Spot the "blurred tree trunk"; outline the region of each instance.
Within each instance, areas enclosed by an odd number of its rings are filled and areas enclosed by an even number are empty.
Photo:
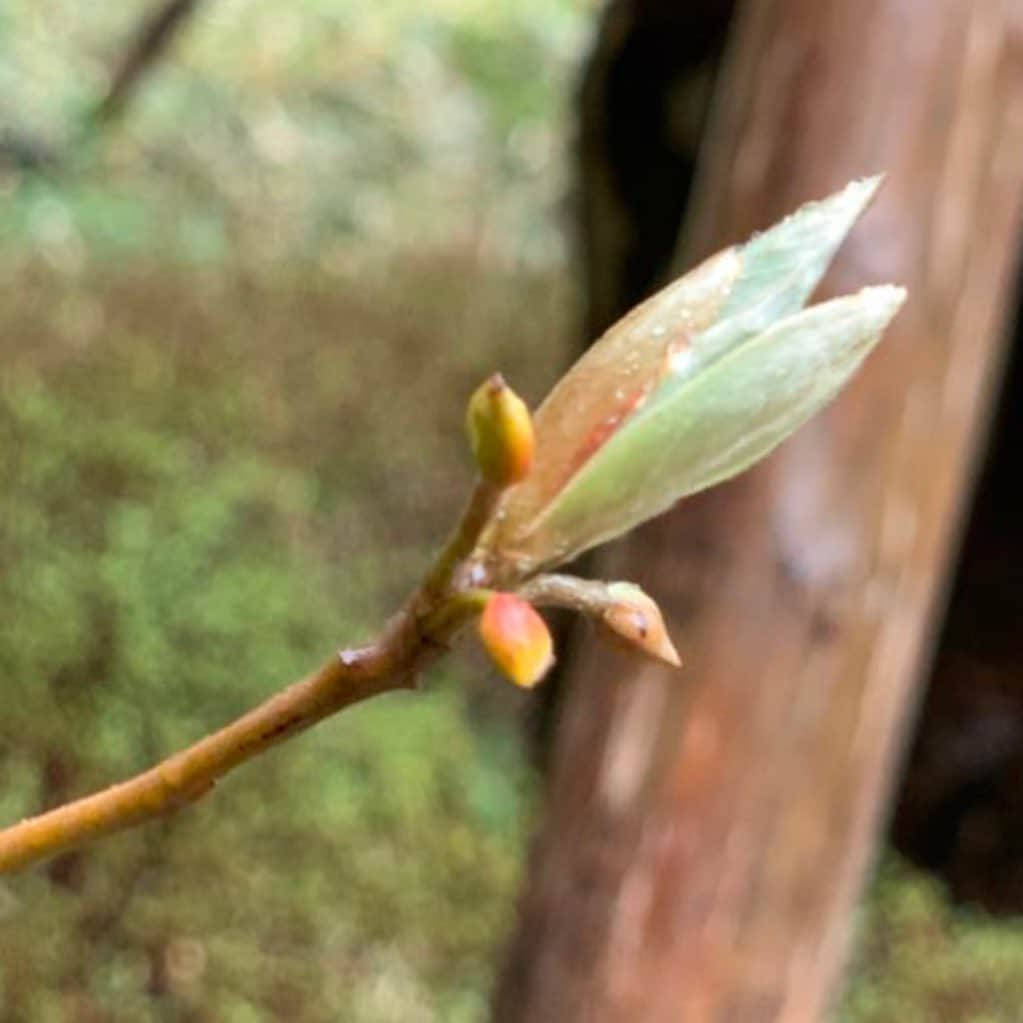
[[[1023,196],[1023,4],[1015,0],[775,0],[742,6],[720,84],[699,177],[685,263],[745,237],[806,200],[826,194],[852,177],[887,168],[890,176],[878,202],[848,243],[824,291],[832,294],[887,279],[908,285],[910,302],[849,393],[758,470],[684,505],[632,537],[604,560],[601,575],[636,579],[662,601],[688,666],[671,675],[586,643],[573,666],[545,825],[537,843],[521,923],[496,1000],[499,1023],[745,1023],[819,1020],[835,985],[847,945],[851,910],[863,882],[939,613],[1002,357],[1002,321],[1009,307]]]
[[[942,878],[952,898],[997,913],[1023,914],[1023,659],[1023,585],[1023,489],[1019,487],[1020,452],[1023,447],[1023,313],[1018,276],[1016,322],[1011,364],[1005,373],[1000,408],[968,526],[934,668],[893,814],[891,836],[898,851]]]
[[[663,283],[675,253],[696,166],[699,146],[735,0],[611,0],[602,16],[595,44],[583,70],[577,104],[577,254],[586,302],[581,341],[593,343],[607,327]],[[561,658],[530,707],[529,732],[536,764],[547,774],[565,688],[563,667],[572,661],[574,614],[547,613]],[[593,556],[587,553],[570,568],[581,576],[593,575]]]
[[[735,2],[731,0],[612,0],[603,16],[594,50],[586,64],[579,97],[580,134],[578,143],[580,252],[586,294],[585,339],[591,341],[659,285],[676,249],[713,87]]]

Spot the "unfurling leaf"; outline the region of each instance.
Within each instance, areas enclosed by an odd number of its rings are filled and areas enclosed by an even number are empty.
[[[498,669],[515,684],[522,687],[531,687],[541,680],[554,663],[552,638],[544,620],[528,602],[512,594],[498,592],[491,596],[479,620],[479,633],[484,646]]]
[[[500,374],[494,374],[479,387],[470,399],[467,410],[466,425],[471,447],[482,477],[497,486],[509,486],[523,480],[529,472],[533,459],[535,439],[531,415],[525,403],[506,383]]]
[[[560,381],[534,416],[537,456],[528,478],[507,492],[484,545],[511,563],[521,576],[557,564],[662,512],[679,499],[739,473],[768,453],[834,396],[871,349],[904,300],[903,290],[883,285],[800,312],[846,234],[880,184],[877,178],[853,183],[829,199],[807,205],[746,245],[723,251],[649,299],[612,327]]]
[[[668,508],[680,498],[736,475],[770,452],[832,398],[860,365],[904,300],[903,289],[883,285],[815,306],[782,320],[698,376],[665,382],[635,421],[608,442],[534,524],[529,543],[555,551],[562,558],[611,538]]]

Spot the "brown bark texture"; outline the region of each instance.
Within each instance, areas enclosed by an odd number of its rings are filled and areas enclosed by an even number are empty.
[[[884,280],[907,285],[910,301],[851,389],[755,472],[683,504],[606,555],[600,575],[635,579],[661,602],[686,664],[681,674],[634,662],[587,642],[572,668],[546,818],[536,845],[520,925],[498,993],[495,1016],[500,1023],[808,1023],[822,1018],[844,962],[853,907],[868,867],[934,634],[1004,354],[1003,321],[1011,301],[1023,195],[1023,3],[1013,0],[754,0],[741,8],[720,81],[695,193],[685,264],[748,235],[809,199],[827,194],[852,177],[887,170],[883,194],[851,237],[822,291],[832,295]]]

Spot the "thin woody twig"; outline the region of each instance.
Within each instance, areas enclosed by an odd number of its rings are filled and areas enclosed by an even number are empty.
[[[379,671],[389,658],[382,640],[378,644],[332,658],[311,675],[288,688],[229,725],[128,781],[29,819],[0,832],[0,873],[14,871],[92,840],[167,813],[195,801],[232,768],[349,705],[400,685],[396,677]]]
[[[96,839],[163,815],[196,801],[230,770],[347,707],[385,692],[414,687],[417,673],[446,649],[448,641],[479,609],[478,602],[458,588],[456,573],[484,530],[497,500],[493,485],[481,482],[476,488],[456,530],[424,581],[374,642],[366,646],[342,650],[307,677],[296,682],[225,727],[131,779],[26,820],[0,831],[0,874],[16,871]]]

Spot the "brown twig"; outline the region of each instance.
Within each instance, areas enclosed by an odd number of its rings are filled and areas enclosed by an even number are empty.
[[[147,14],[113,76],[107,92],[95,108],[94,119],[98,122],[108,122],[119,116],[137,91],[139,84],[169,46],[199,5],[199,0],[168,0]]]
[[[0,874],[16,871],[92,840],[172,812],[197,800],[231,769],[351,705],[384,692],[414,687],[417,673],[447,648],[449,641],[480,608],[456,576],[486,526],[496,502],[495,487],[481,482],[476,488],[456,530],[424,581],[374,642],[362,647],[343,650],[306,678],[296,682],[225,727],[131,779],[26,820],[0,831]]]
[[[130,43],[111,74],[109,84],[102,96],[90,109],[80,128],[85,136],[121,118],[139,93],[140,87],[166,53],[199,7],[200,0],[161,0],[145,17],[135,31]],[[16,127],[0,129],[0,172],[9,169],[21,174],[56,175],[68,166],[75,154],[77,142],[84,141],[81,133],[74,135],[70,143],[61,144]]]

